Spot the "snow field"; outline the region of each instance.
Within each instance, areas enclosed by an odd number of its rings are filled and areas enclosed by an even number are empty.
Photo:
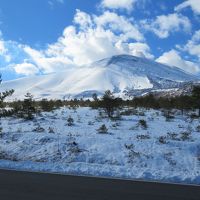
[[[167,121],[162,112],[158,110],[149,110],[141,109],[133,110],[133,113],[129,115],[123,115],[120,120],[113,121],[104,116],[103,110],[99,115],[99,111],[81,107],[76,109],[63,108],[47,113],[43,112],[32,121],[24,121],[23,119],[11,118],[5,118],[1,120],[2,133],[0,133],[0,167],[5,168],[63,173],[112,177],[131,178],[176,182],[191,183],[200,184],[200,119],[193,119],[187,115],[181,115],[178,111],[174,111],[174,119]],[[108,129],[108,133],[103,134],[99,134],[97,130],[104,123]],[[70,126],[67,125],[67,119],[70,115],[74,120],[74,125]],[[141,125],[140,120],[146,120],[147,128]]]

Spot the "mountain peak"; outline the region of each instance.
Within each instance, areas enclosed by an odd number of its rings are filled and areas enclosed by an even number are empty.
[[[184,83],[199,80],[193,75],[185,72],[175,67],[170,67],[153,61],[148,59],[129,55],[116,55],[93,63],[88,66],[74,68],[62,73],[56,73],[43,76],[38,76],[5,82],[2,85],[0,90],[10,89],[14,89],[15,92],[12,98],[22,99],[27,92],[31,93],[38,99],[46,98],[51,99],[76,98],[74,97],[86,98],[91,97],[93,93],[101,94],[106,90],[111,90],[117,95],[123,97],[130,95],[140,94],[156,90],[162,90],[176,88],[180,87]]]

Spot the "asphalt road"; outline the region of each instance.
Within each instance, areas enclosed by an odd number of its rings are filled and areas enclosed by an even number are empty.
[[[200,186],[192,186],[169,184],[163,184],[157,183],[136,181],[122,180],[116,180],[100,178],[82,177],[64,175],[48,174],[37,173],[23,172],[0,170],[0,200],[70,200],[138,200],[200,200]]]

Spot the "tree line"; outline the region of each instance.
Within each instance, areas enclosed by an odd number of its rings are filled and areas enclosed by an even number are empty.
[[[42,112],[49,112],[64,106],[67,106],[72,109],[76,109],[78,107],[90,107],[94,109],[100,108],[104,110],[108,117],[111,118],[116,114],[116,111],[125,106],[137,108],[138,107],[151,108],[155,109],[159,109],[163,108],[167,110],[176,109],[180,109],[183,113],[185,110],[198,109],[199,111],[199,117],[200,115],[200,86],[194,86],[191,95],[185,95],[173,97],[156,97],[155,95],[151,94],[126,100],[114,96],[114,94],[109,90],[105,91],[102,97],[98,97],[97,94],[93,94],[92,99],[83,99],[61,100],[50,100],[44,99],[37,101],[35,101],[33,96],[29,93],[26,94],[24,100],[21,100],[9,102],[5,102],[6,97],[11,96],[14,92],[14,90],[6,91],[0,93],[0,117],[12,116],[15,115],[15,116],[30,120],[33,119],[35,114]],[[0,81],[1,83],[1,76]]]

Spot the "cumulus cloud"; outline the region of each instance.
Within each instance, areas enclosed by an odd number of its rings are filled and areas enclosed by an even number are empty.
[[[77,24],[81,26],[79,27],[83,30],[85,30],[85,28],[92,27],[93,24],[92,19],[90,15],[84,12],[81,12],[81,11],[77,9],[76,12],[76,16],[75,14],[74,20],[75,24]]]
[[[137,41],[141,41],[144,40],[142,33],[140,33],[136,24],[136,23],[134,24],[131,19],[127,19],[126,17],[117,15],[117,14],[112,12],[106,11],[103,15],[97,16],[94,17],[94,22],[95,22],[97,27],[101,27],[105,29],[107,27],[113,31],[115,31],[121,34],[121,36],[120,34],[122,40],[126,41],[129,39],[133,39]]]
[[[198,64],[193,62],[182,59],[178,52],[178,51],[172,49],[171,51],[167,52],[166,52],[155,61],[165,64],[166,64],[173,67],[174,66],[179,68],[185,71],[190,73],[195,74],[199,72],[200,72],[200,66],[198,66]]]
[[[73,67],[85,65],[98,60],[115,55],[124,54],[129,54],[153,59],[150,48],[146,42],[144,37],[133,19],[129,19],[124,16],[122,16],[110,11],[106,11],[101,15],[90,15],[84,12],[77,10],[73,20],[74,24],[65,28],[62,35],[58,38],[57,42],[48,45],[48,47],[44,50],[37,50],[26,45],[15,44],[14,48],[12,47],[13,51],[18,52],[22,55],[23,59],[19,60],[14,68],[16,72],[25,75],[37,73],[48,73],[65,70]]]
[[[197,31],[196,31],[192,37],[192,39],[188,41],[184,48],[185,51],[186,49],[187,53],[188,51],[190,55],[197,56],[200,62],[200,30],[199,30]]]
[[[26,46],[25,45],[24,50],[30,58],[31,61],[36,65],[39,70],[45,73],[49,73],[57,71],[61,71],[67,69],[73,63],[66,57],[59,56],[48,57],[45,53],[45,52],[38,51],[28,46]]]
[[[153,32],[155,34],[160,38],[165,38],[169,37],[170,34],[179,31],[190,32],[191,28],[191,24],[189,19],[181,14],[173,13],[174,14],[163,15],[157,16],[155,20],[143,20],[141,23],[145,29],[146,29]]]
[[[24,62],[25,63],[17,64],[13,67],[16,73],[24,75],[33,75],[38,73],[39,71],[39,70],[35,65],[30,63]]]
[[[139,43],[130,43],[129,46],[129,50],[131,54],[135,56],[148,58],[150,59],[154,59],[154,57],[150,52],[150,48],[147,44],[143,43],[141,43],[137,42]]]
[[[133,9],[134,3],[137,1],[135,0],[103,0],[102,3],[101,3],[103,7],[113,9],[125,9],[129,11]]]
[[[2,38],[1,40],[0,38],[0,55],[6,62],[10,62],[11,58],[12,57],[8,54],[8,50],[5,46],[5,43]]]
[[[190,8],[192,9],[194,13],[199,14],[200,14],[200,4],[199,0],[185,0],[184,2],[175,7],[175,11],[182,11],[180,10],[184,9],[188,7],[192,7]]]
[[[64,57],[70,58],[75,65],[84,65],[103,58],[118,54],[132,54],[134,46],[129,43],[135,43],[139,42],[141,43],[144,39],[143,35],[139,31],[136,25],[135,25],[129,20],[123,16],[120,16],[115,13],[108,11],[99,16],[94,15],[92,16],[78,10],[77,11],[74,20],[77,26],[72,26],[66,27],[62,35],[55,44],[50,45],[46,52],[48,56],[58,56],[62,55]],[[144,55],[150,55],[150,49],[146,48],[142,48],[139,50],[144,51]],[[147,46],[149,45],[143,43]],[[132,40],[132,42],[129,41]]]

